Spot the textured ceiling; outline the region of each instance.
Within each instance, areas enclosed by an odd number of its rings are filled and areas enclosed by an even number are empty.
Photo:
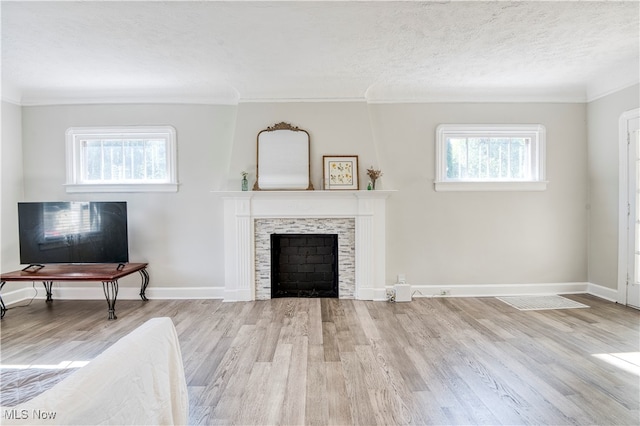
[[[640,25],[640,2],[615,2],[458,2],[270,2],[158,1],[2,2],[2,80],[3,98],[25,104],[91,101],[173,101],[231,103],[250,100],[363,99],[374,101],[467,100],[584,100],[638,81]]]

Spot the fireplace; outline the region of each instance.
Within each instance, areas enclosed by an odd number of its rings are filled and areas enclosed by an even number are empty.
[[[337,242],[338,296],[344,299],[353,299],[355,295],[356,260],[355,253],[355,243],[356,227],[354,218],[260,218],[254,220],[255,293],[255,300],[267,300],[273,297],[272,285],[273,279],[273,270],[272,235],[337,235]]]
[[[375,300],[386,301],[385,275],[386,251],[385,220],[386,200],[394,191],[342,191],[235,191],[218,193],[224,198],[224,240],[225,268],[224,301],[266,300],[271,298],[271,234],[338,234],[338,297],[342,299]]]
[[[338,234],[271,234],[271,298],[289,297],[332,298],[338,298]]]

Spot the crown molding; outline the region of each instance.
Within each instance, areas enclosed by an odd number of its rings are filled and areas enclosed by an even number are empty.
[[[633,65],[621,68],[594,81],[585,88],[569,88],[565,90],[539,89],[488,90],[484,89],[430,91],[418,88],[377,87],[368,89],[362,97],[342,97],[336,96],[323,98],[313,97],[296,97],[278,98],[272,97],[258,98],[242,97],[240,93],[224,93],[210,96],[138,94],[129,96],[121,92],[116,95],[110,95],[102,93],[88,96],[78,96],[58,94],[36,95],[21,95],[20,91],[4,86],[2,88],[2,101],[21,106],[88,105],[95,104],[181,104],[226,105],[235,106],[239,104],[264,103],[347,103],[392,104],[449,103],[588,103],[640,83],[640,75],[637,71],[638,67]]]
[[[628,62],[612,67],[605,73],[601,74],[598,78],[591,81],[587,87],[587,102],[591,102],[601,98],[625,89],[640,83],[640,62],[638,58],[634,58]]]
[[[239,100],[222,97],[193,97],[187,96],[183,97],[177,96],[169,96],[165,97],[159,96],[134,96],[130,97],[122,96],[116,97],[84,97],[80,98],[64,97],[23,97],[19,104],[23,106],[44,106],[67,105],[115,104],[191,104],[214,105],[237,105]]]

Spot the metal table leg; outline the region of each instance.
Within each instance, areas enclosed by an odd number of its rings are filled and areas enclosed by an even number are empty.
[[[148,300],[145,294],[146,289],[149,283],[149,275],[146,269],[142,269],[138,272],[142,275],[142,280],[140,296],[143,301],[148,301]]]
[[[107,301],[108,307],[108,319],[113,320],[117,319],[115,312],[115,305],[117,297],[118,289],[118,284],[117,280],[113,281],[102,281],[103,286],[103,290]]]
[[[7,309],[0,294],[0,319],[3,318],[7,310]],[[5,281],[0,281],[0,293],[2,289],[5,284]]]
[[[47,297],[46,298],[46,302],[52,302],[52,289],[53,281],[43,281],[43,283],[46,293]]]

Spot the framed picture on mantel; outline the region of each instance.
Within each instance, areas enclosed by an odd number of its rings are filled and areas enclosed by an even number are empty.
[[[359,190],[358,169],[358,155],[343,156],[339,155],[329,156],[324,155],[323,158],[323,175],[324,189],[329,190]]]

